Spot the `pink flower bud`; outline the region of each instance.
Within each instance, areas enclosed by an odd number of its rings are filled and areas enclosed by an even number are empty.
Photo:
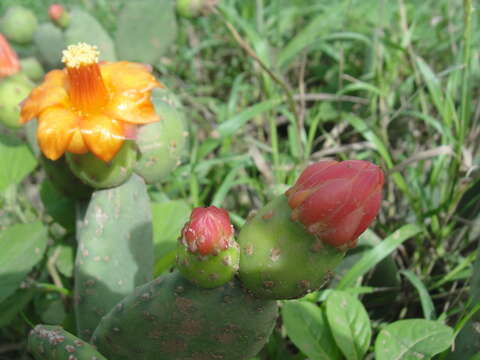
[[[12,75],[16,73],[20,70],[20,64],[16,53],[10,46],[8,42],[2,34],[0,34],[0,78],[6,77]]]
[[[216,255],[221,251],[229,248],[229,245],[233,239],[234,229],[230,222],[229,216],[226,210],[213,206],[205,208],[197,208],[193,209],[189,222],[184,227],[182,231],[182,241],[191,253],[197,253],[201,255]]]
[[[323,161],[311,165],[304,170],[293,187],[286,192],[289,205],[292,210],[291,218],[303,224],[309,232],[313,234],[324,242],[338,248],[344,249],[354,247],[359,236],[363,233],[373,220],[379,211],[382,195],[382,188],[384,181],[384,175],[380,168],[370,162],[358,160],[348,160],[343,162],[331,161]]]
[[[51,4],[48,10],[48,15],[51,20],[53,23],[61,28],[65,28],[69,25],[70,17],[69,15],[63,6],[59,4]]]

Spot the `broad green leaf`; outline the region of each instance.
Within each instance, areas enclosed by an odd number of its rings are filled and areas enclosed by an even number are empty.
[[[337,289],[341,290],[353,286],[358,278],[359,278],[365,274],[377,264],[385,258],[391,253],[400,245],[405,241],[421,232],[422,228],[414,224],[407,224],[394,232],[371,250],[365,253],[362,259],[355,264],[344,276],[337,285]]]
[[[453,329],[436,321],[421,319],[408,319],[398,321],[388,325],[381,331],[376,340],[375,345],[375,350],[376,360],[414,360],[421,359],[426,360],[439,353],[445,350],[452,344],[453,338]]]
[[[72,277],[74,266],[74,251],[72,246],[64,244],[59,244],[56,249],[58,249],[59,253],[57,260],[55,264],[57,268],[64,276],[68,277]]]
[[[35,265],[40,261],[45,251],[47,243],[47,237],[46,230],[41,222],[37,222],[25,224],[16,224],[0,232],[0,303],[14,292],[19,286],[21,282]]]
[[[9,185],[18,183],[34,169],[37,163],[35,158],[26,144],[22,143],[19,139],[13,137],[0,134],[0,161],[2,168],[0,172],[0,192],[6,189]]]
[[[160,203],[152,203],[152,212],[153,230],[155,253],[155,269],[157,269],[157,262],[167,259],[167,264],[162,265],[162,267],[167,267],[172,266],[175,260],[175,256],[171,257],[171,253],[175,251],[178,237],[179,237],[182,228],[189,218],[191,210],[190,206],[185,202],[181,200],[173,200]]]
[[[52,218],[66,229],[74,231],[75,225],[75,202],[70,198],[60,193],[52,184],[49,180],[45,180],[42,184],[40,190],[40,197],[47,211],[52,217]]]
[[[332,291],[325,302],[326,306],[326,315],[335,341],[347,360],[362,360],[369,347],[372,332],[369,317],[362,303],[355,297],[346,292],[340,291]]]
[[[302,301],[288,301],[283,304],[282,311],[282,317],[287,334],[292,342],[304,353],[312,360],[330,360],[341,359],[341,354],[333,338],[323,310],[313,303]]]

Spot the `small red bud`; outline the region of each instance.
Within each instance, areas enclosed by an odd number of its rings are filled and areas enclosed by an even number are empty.
[[[69,15],[63,6],[59,4],[51,4],[48,10],[48,15],[52,22],[56,25],[61,28],[65,28],[69,25],[70,17]]]
[[[0,34],[0,78],[6,77],[12,75],[16,73],[20,70],[20,64],[16,53],[10,46],[8,42],[2,34]]]
[[[304,170],[293,187],[286,192],[289,205],[292,210],[292,219],[303,224],[309,232],[313,234],[324,242],[338,248],[351,248],[355,246],[357,239],[366,229],[374,219],[380,208],[384,178],[383,173],[379,167],[369,162],[360,160],[349,160],[343,162],[331,161],[323,161],[311,165]]]
[[[226,210],[212,206],[205,208],[197,208],[193,209],[189,222],[184,227],[182,231],[182,241],[191,253],[197,253],[201,255],[217,255],[220,251],[228,249],[234,233],[233,227],[230,222],[229,216]]]

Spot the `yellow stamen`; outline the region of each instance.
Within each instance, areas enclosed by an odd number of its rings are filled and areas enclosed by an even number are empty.
[[[76,45],[69,45],[67,49],[63,51],[62,61],[66,64],[68,75],[69,85],[69,92],[71,103],[79,110],[85,113],[95,113],[100,112],[108,101],[108,93],[103,81],[98,63],[99,52],[96,46],[92,46],[85,43],[80,43]]]

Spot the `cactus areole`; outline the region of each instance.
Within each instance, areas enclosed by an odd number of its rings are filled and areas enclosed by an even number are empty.
[[[226,210],[213,206],[205,208],[195,208],[192,212],[189,222],[183,227],[182,234],[177,249],[177,265],[182,275],[192,282],[201,287],[208,288],[213,288],[224,284],[231,280],[238,269],[239,257],[239,248],[234,239],[234,230]]]
[[[39,122],[37,136],[40,147],[44,155],[51,160],[57,160],[66,152],[77,154],[83,154],[90,152],[103,161],[108,162],[117,154],[125,140],[131,138],[132,130],[137,125],[154,122],[159,120],[150,99],[152,89],[161,85],[154,77],[147,66],[137,63],[126,62],[98,63],[99,52],[96,47],[83,43],[75,45],[71,45],[64,51],[62,60],[67,67],[63,70],[53,70],[46,75],[43,83],[33,90],[22,106],[20,122],[24,123],[36,117]]]
[[[334,161],[314,163],[302,173],[294,186],[284,194],[273,200],[252,217],[241,230],[238,239],[241,251],[239,276],[244,286],[260,297],[278,299],[297,298],[321,287],[331,272],[341,261],[347,249],[355,246],[357,238],[373,220],[379,209],[384,175],[378,167],[365,161],[352,161],[339,162]]]

